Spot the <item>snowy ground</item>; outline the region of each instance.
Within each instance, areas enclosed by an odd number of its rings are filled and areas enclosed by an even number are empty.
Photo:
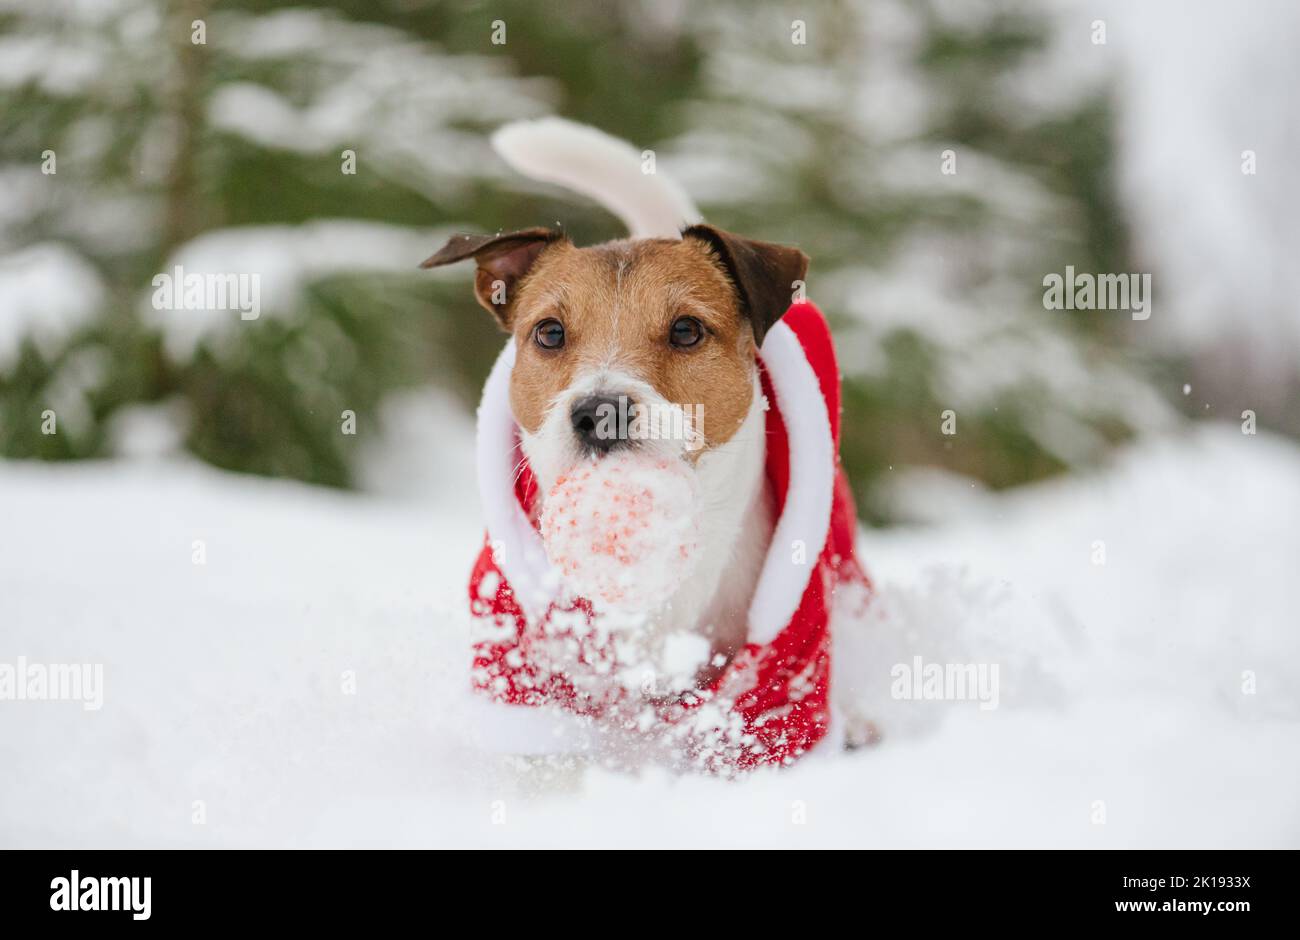
[[[92,712],[72,702],[0,702],[0,846],[1178,846],[1300,846],[1300,448],[1223,425],[1128,452],[1102,475],[960,501],[957,518],[932,528],[862,535],[862,556],[882,588],[880,602],[841,662],[884,728],[884,742],[864,751],[810,758],[790,771],[758,773],[739,783],[650,772],[634,777],[591,768],[557,784],[506,768],[477,745],[461,721],[466,659],[463,584],[480,526],[466,466],[451,467],[438,503],[353,496],[238,476],[178,461],[66,465],[0,463],[0,661],[104,663],[104,707]],[[1002,682],[999,708],[891,700],[889,668],[918,654],[928,661],[999,662]],[[355,673],[356,694],[342,693],[344,672]],[[194,565],[195,540],[203,541],[207,564]],[[1094,564],[1097,540],[1104,542],[1105,564]]]

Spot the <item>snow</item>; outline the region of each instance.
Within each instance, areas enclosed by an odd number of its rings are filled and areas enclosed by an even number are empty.
[[[51,37],[0,36],[0,89],[17,89],[29,84],[37,84],[43,92],[55,96],[69,96],[85,92],[106,69],[111,51],[103,44],[92,37],[80,36],[76,45]]]
[[[1277,117],[1291,112],[1300,70],[1294,52],[1300,8],[1288,0],[1261,0],[1251,6],[1251,16],[1225,16],[1216,6],[1190,16],[1186,5],[1169,0],[1138,4],[1109,1],[1102,6],[1119,60],[1119,182],[1126,210],[1132,214],[1141,260],[1155,270],[1165,309],[1179,311],[1156,322],[1159,339],[1212,358],[1228,351],[1240,357],[1238,365],[1254,375],[1254,390],[1264,394],[1280,380],[1294,377],[1300,348],[1300,308],[1294,300],[1300,284],[1294,260],[1300,244],[1294,220],[1300,211],[1300,191],[1285,161],[1298,142],[1295,123]],[[1256,154],[1255,173],[1243,173],[1244,151]]]
[[[92,313],[102,301],[105,291],[98,271],[72,249],[60,243],[46,241],[0,257],[0,373],[10,370],[17,361],[23,342],[29,339],[45,357],[54,358],[69,337],[90,320]]]
[[[1120,205],[1131,230],[1133,259],[1139,271],[1152,273],[1159,305],[1151,323],[1133,334],[1161,354],[1186,353],[1220,375],[1225,389],[1248,388],[1254,399],[1284,408],[1293,389],[1300,338],[1300,307],[1293,301],[1300,283],[1295,265],[1300,189],[1280,156],[1295,150],[1296,123],[1277,118],[1289,112],[1300,72],[1294,52],[1300,9],[1292,0],[1257,0],[1247,16],[1233,16],[1229,4],[1166,0],[1057,0],[1053,40],[1022,67],[1006,71],[998,87],[1020,105],[1007,114],[1032,119],[1047,109],[1101,91],[1109,93],[1117,114],[1115,172]],[[1105,44],[1093,42],[1096,22],[1105,23]],[[1255,172],[1243,170],[1246,150],[1256,155]]]
[[[940,526],[862,534],[862,555],[881,589],[865,620],[837,640],[836,681],[884,734],[880,744],[849,753],[817,751],[791,770],[759,772],[739,783],[653,771],[631,776],[591,766],[562,773],[516,766],[489,751],[468,727],[466,575],[480,537],[477,507],[460,485],[416,501],[355,495],[229,474],[174,458],[74,464],[0,463],[0,662],[103,663],[103,709],[91,712],[72,702],[0,702],[0,846],[470,845],[475,846],[1300,846],[1300,641],[1294,612],[1300,604],[1300,447],[1223,424],[1128,450],[1106,472],[996,495],[981,492]],[[918,657],[934,663],[998,663],[999,706],[892,699],[889,669]],[[1255,672],[1256,694],[1243,694],[1243,671]]]
[[[292,96],[252,81],[232,81],[215,90],[207,107],[211,125],[260,146],[305,153],[356,151],[360,175],[374,173],[413,189],[433,205],[443,205],[484,176],[514,184],[503,163],[493,156],[485,136],[470,127],[490,128],[515,119],[541,116],[552,108],[558,96],[552,81],[540,78],[513,76],[511,66],[496,55],[452,55],[394,28],[351,20],[330,10],[284,9],[258,15],[232,11],[215,14],[212,40],[223,54],[251,76],[264,77],[267,64],[290,68],[302,76]]]
[[[695,565],[699,546],[700,495],[693,476],[680,461],[649,456],[624,449],[601,459],[584,461],[560,477],[543,502],[539,523],[547,557],[577,594],[606,606],[630,611],[654,611],[672,597],[673,590]]]
[[[201,343],[209,340],[226,347],[230,346],[236,330],[263,315],[291,316],[298,310],[301,293],[312,280],[345,272],[411,273],[434,246],[446,239],[448,232],[345,219],[318,219],[298,225],[260,225],[213,229],[182,245],[168,258],[160,273],[171,279],[178,295],[183,294],[185,280],[193,275],[242,279],[257,300],[255,315],[246,315],[234,304],[185,308],[180,304],[157,306],[157,283],[141,294],[140,311],[144,320],[162,330],[167,351],[177,361],[187,360]],[[175,277],[176,268],[181,268],[182,278]],[[251,299],[240,294],[241,302]]]

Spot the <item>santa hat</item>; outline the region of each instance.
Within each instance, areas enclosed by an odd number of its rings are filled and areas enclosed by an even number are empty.
[[[730,769],[789,763],[826,737],[830,720],[829,693],[831,643],[829,618],[832,593],[841,582],[868,583],[854,556],[855,513],[851,494],[838,463],[840,416],[839,375],[829,328],[821,312],[809,302],[799,302],[767,333],[760,354],[760,379],[766,402],[766,472],[778,520],[749,610],[747,644],[708,689],[693,691],[658,709],[657,722],[669,727],[682,752],[706,767]],[[576,692],[563,675],[548,675],[544,666],[529,661],[530,635],[554,615],[593,617],[590,604],[565,601],[528,510],[536,497],[536,486],[523,461],[507,394],[515,344],[508,342],[488,378],[478,416],[477,461],[487,535],[469,582],[471,611],[492,635],[476,643],[472,686],[489,707],[484,717],[496,745],[516,753],[588,748],[600,734],[600,707]]]

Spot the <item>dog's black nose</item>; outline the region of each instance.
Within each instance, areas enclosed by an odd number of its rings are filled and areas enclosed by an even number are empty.
[[[631,406],[626,397],[615,398],[602,395],[591,395],[576,403],[571,412],[572,425],[576,438],[583,447],[594,453],[604,453],[628,443],[627,428],[630,418],[629,411]]]

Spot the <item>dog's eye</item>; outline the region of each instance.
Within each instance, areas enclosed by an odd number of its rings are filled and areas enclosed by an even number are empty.
[[[676,319],[672,325],[670,332],[670,343],[674,346],[680,348],[686,348],[694,346],[703,338],[704,330],[702,323],[696,317],[684,316]]]
[[[557,319],[549,318],[538,323],[534,330],[534,337],[536,344],[545,349],[557,349],[563,346],[565,341],[565,331],[563,326]]]

